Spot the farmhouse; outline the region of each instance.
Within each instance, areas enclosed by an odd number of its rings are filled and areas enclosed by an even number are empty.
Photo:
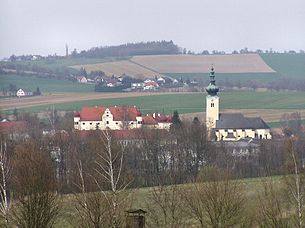
[[[20,88],[16,93],[17,98],[18,97],[33,96],[34,94],[32,91],[26,90]]]
[[[210,131],[212,137],[216,137],[216,141],[237,141],[237,140],[250,138],[255,139],[271,139],[270,129],[268,125],[259,117],[255,118],[251,118],[245,117],[239,113],[227,114],[219,114],[219,98],[217,95],[220,89],[216,86],[215,79],[215,74],[213,66],[210,73],[210,82],[206,90],[208,94],[206,98],[206,123],[207,127]]]
[[[112,130],[133,129],[143,128],[160,129],[169,129],[171,124],[171,117],[164,114],[159,114],[159,113],[151,115],[143,116],[137,107],[121,107],[116,106],[112,107],[85,107],[78,113],[74,117],[74,128],[77,130],[103,130],[108,129]]]
[[[88,83],[88,81],[86,77],[85,76],[81,76],[76,78],[77,80],[77,82],[82,83]]]

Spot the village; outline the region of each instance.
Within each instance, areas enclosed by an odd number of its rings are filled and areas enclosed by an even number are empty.
[[[134,0],[130,1],[76,0],[55,1],[51,0],[2,0],[0,11],[1,42],[0,47],[0,228],[291,228],[305,228],[305,29],[305,0],[235,1],[152,1]]]

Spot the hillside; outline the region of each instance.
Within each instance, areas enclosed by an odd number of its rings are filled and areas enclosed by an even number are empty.
[[[273,69],[265,63],[263,59],[258,54],[238,54],[234,55],[151,55],[135,56],[128,60],[93,64],[83,64],[72,66],[72,68],[77,69],[84,67],[88,72],[93,71],[100,70],[104,72],[108,75],[115,75],[119,76],[125,73],[125,74],[137,77],[153,77],[160,74],[175,73],[187,74],[205,73],[209,72],[211,65],[214,65],[218,73],[274,73]]]
[[[269,73],[275,71],[267,65],[261,58],[258,54],[235,54],[233,55],[169,55],[141,56],[136,56],[131,59],[132,61],[155,70],[159,72],[166,73],[208,73],[212,64],[214,65],[218,73],[256,73],[260,72]]]
[[[79,70],[81,67],[85,68],[87,72],[96,71],[103,71],[106,75],[110,76],[114,75],[119,76],[126,74],[134,77],[135,78],[143,79],[144,78],[153,78],[156,76],[160,76],[161,74],[155,71],[139,65],[129,60],[124,60],[120,61],[108,62],[105,63],[89,64],[72,66],[72,68]]]

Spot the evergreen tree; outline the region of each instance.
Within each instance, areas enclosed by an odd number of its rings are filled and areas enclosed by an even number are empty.
[[[192,122],[193,125],[198,126],[200,125],[200,121],[199,121],[198,117],[194,117],[194,118]]]
[[[16,107],[13,111],[13,114],[16,120],[18,120],[18,111]]]
[[[180,119],[179,114],[177,110],[175,110],[173,114],[172,121],[172,127],[175,128],[180,128],[182,124],[182,123]]]

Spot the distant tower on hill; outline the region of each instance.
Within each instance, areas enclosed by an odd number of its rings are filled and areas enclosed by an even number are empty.
[[[70,56],[69,55],[68,50],[68,45],[66,43],[65,47],[66,51],[66,57]]]
[[[217,95],[219,89],[216,85],[215,80],[215,74],[214,70],[213,65],[212,65],[210,73],[210,82],[206,90],[208,94],[206,98],[206,124],[208,128],[208,129],[215,128],[216,126],[216,121],[219,120],[219,98]]]

